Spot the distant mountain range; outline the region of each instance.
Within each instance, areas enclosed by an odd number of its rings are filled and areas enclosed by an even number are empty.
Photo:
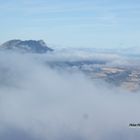
[[[33,40],[24,40],[26,41],[18,40],[11,40],[9,41],[8,41],[4,43],[1,45],[0,46],[1,49],[14,50],[16,50],[21,52],[25,52],[38,53],[45,53],[49,51],[53,51],[53,49],[49,48],[43,40],[37,40],[39,41]]]

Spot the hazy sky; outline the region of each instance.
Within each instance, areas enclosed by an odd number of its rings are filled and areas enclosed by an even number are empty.
[[[20,38],[21,39],[44,39],[47,43],[60,46],[73,47],[131,47],[140,45],[140,1],[138,0],[0,0],[0,33],[1,31],[0,43],[1,43],[10,39]]]

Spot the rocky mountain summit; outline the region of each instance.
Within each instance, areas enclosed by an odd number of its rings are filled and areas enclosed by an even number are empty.
[[[1,45],[0,44],[0,48],[5,49],[12,50],[21,51],[19,52],[24,52],[39,53],[45,53],[49,51],[54,51],[50,48],[49,48],[43,40],[37,40],[39,41],[33,40],[24,40],[26,41],[18,40],[12,40],[8,41],[4,43]]]

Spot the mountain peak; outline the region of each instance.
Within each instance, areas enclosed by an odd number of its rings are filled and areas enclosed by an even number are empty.
[[[39,53],[46,53],[48,51],[54,51],[50,48],[49,48],[43,40],[27,40],[23,41],[18,39],[13,39],[15,40],[11,40],[4,43],[0,46],[1,48],[11,50],[17,50],[22,52],[26,52]]]

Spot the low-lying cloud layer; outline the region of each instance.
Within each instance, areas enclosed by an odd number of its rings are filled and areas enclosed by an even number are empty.
[[[140,115],[139,108],[140,104],[139,100],[140,96],[139,94],[135,94],[123,92],[119,89],[111,88],[103,82],[97,81],[91,81],[79,72],[73,73],[58,71],[49,67],[49,66],[45,64],[44,57],[43,58],[39,55],[29,54],[22,54],[11,52],[0,52],[0,125],[0,139],[3,140],[64,140],[133,140],[139,140],[140,137],[139,128],[133,129],[129,127],[130,123],[140,123]]]

